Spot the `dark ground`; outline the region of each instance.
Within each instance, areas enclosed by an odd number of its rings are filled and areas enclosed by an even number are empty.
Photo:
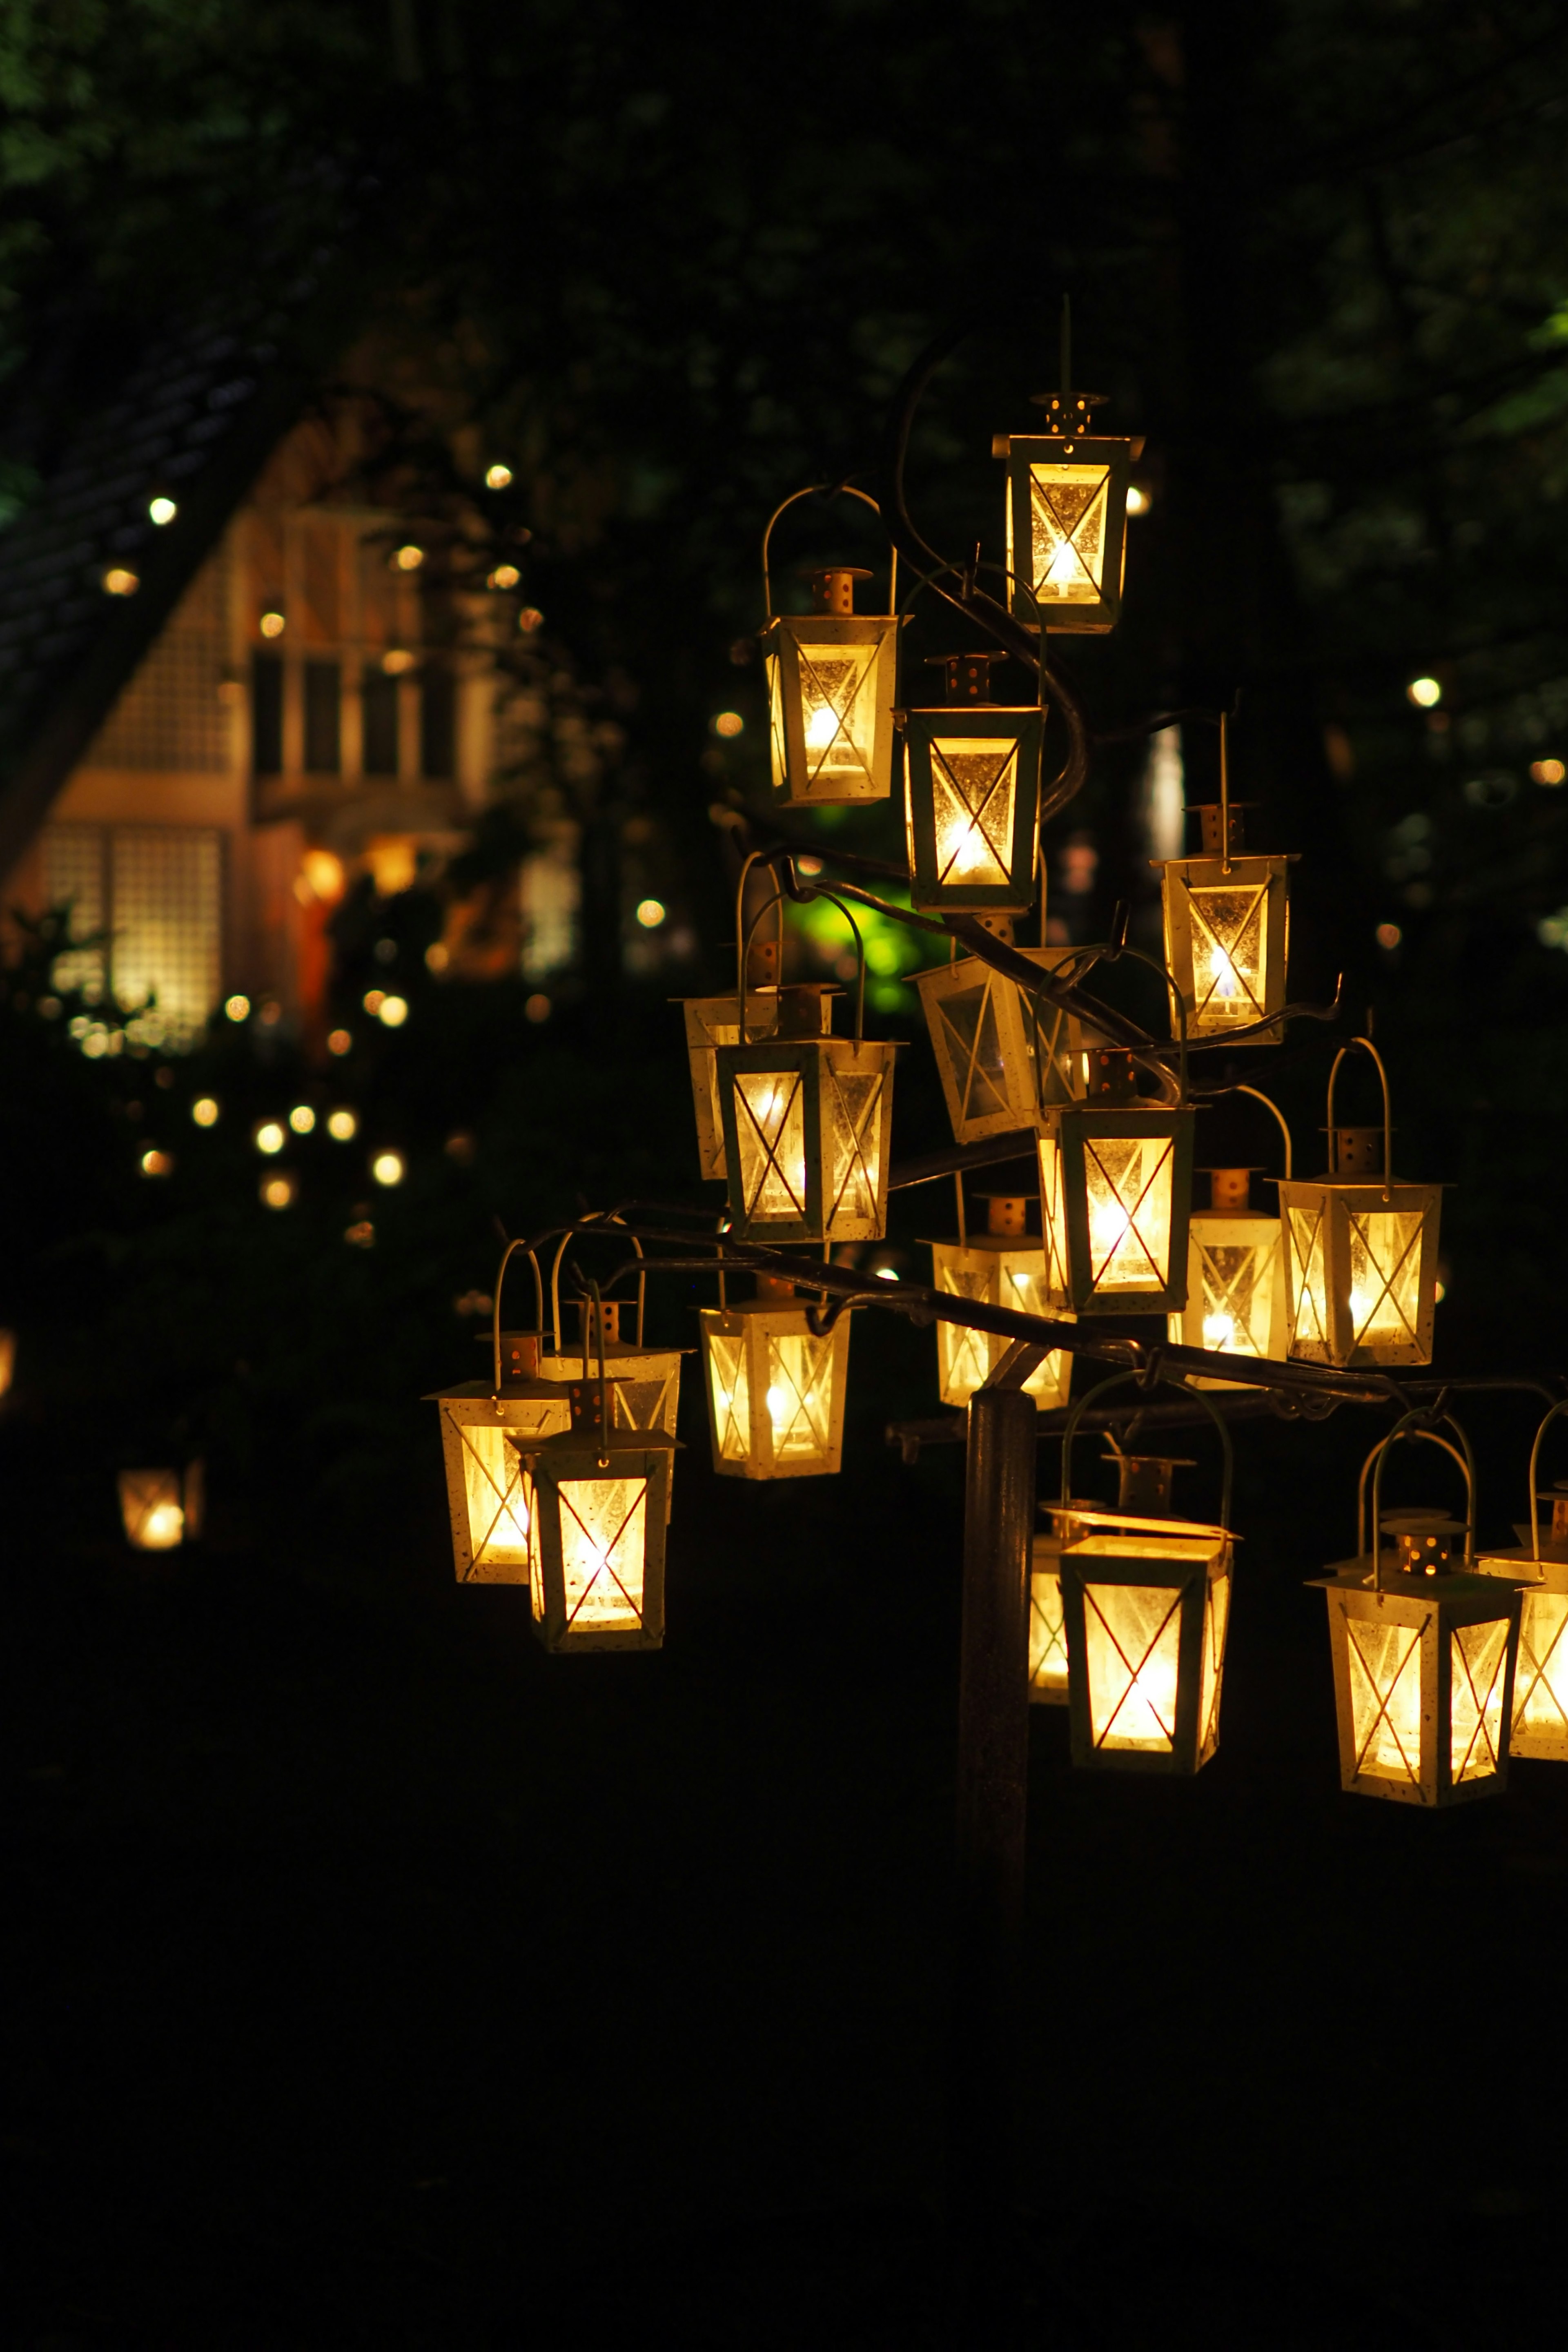
[[[845,1479],[767,1490],[715,1482],[696,1442],[678,1468],[667,1649],[657,1657],[546,1658],[532,1646],[521,1592],[455,1591],[444,1577],[437,1437],[425,1407],[422,1515],[329,1544],[319,1531],[259,1555],[232,1536],[143,1569],[102,1529],[61,1551],[46,1524],[69,1468],[58,1440],[13,1420],[4,1431],[6,1857],[5,2050],[9,2341],[33,2347],[671,2343],[701,2348],[944,2344],[939,2228],[941,2032],[956,1664],[959,1454],[904,1473],[877,1442],[896,1354],[931,1345],[858,1324],[860,1412]],[[1241,1558],[1219,1759],[1193,1784],[1070,1775],[1062,1716],[1037,1710],[1031,1799],[1027,2174],[1019,2240],[1033,2303],[1030,2344],[1466,2347],[1525,2338],[1561,2283],[1564,2041],[1550,2005],[1563,1990],[1568,1772],[1521,1765],[1505,1801],[1428,1819],[1338,1794],[1323,1604],[1300,1580],[1348,1546],[1350,1495],[1371,1419],[1344,1413],[1321,1432],[1258,1427],[1240,1439]]]

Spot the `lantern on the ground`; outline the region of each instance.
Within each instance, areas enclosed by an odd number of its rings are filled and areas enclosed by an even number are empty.
[[[1382,1474],[1388,1449],[1398,1437],[1432,1435],[1409,1416],[1374,1450],[1370,1544],[1363,1517],[1355,1559],[1333,1565],[1317,1583],[1327,1595],[1342,1787],[1346,1791],[1424,1806],[1443,1806],[1501,1791],[1505,1784],[1521,1604],[1518,1588],[1472,1571],[1474,1490],[1468,1452],[1436,1439],[1459,1463],[1467,1480],[1468,1517],[1460,1522],[1437,1510],[1381,1511]]]
[[[899,619],[896,614],[856,615],[853,583],[872,576],[864,571],[837,565],[811,573],[814,611],[809,617],[770,616],[764,636],[773,788],[784,806],[834,805],[889,798],[891,793]]]
[[[1285,1261],[1279,1216],[1250,1207],[1251,1169],[1228,1167],[1208,1170],[1211,1195],[1207,1210],[1194,1209],[1190,1217],[1185,1309],[1169,1317],[1168,1335],[1173,1343],[1264,1360],[1284,1360],[1287,1348]],[[1291,1144],[1289,1129],[1274,1104],[1247,1087],[1237,1089],[1267,1102],[1285,1134],[1285,1181],[1292,1176]]]
[[[426,1400],[438,1406],[456,1578],[459,1583],[527,1583],[532,1504],[530,1482],[509,1439],[538,1439],[569,1429],[570,1414],[565,1390],[539,1378],[542,1336],[539,1329],[501,1331],[501,1293],[509,1259],[521,1244],[511,1242],[503,1253],[492,1302],[491,1377],[440,1390]],[[537,1262],[531,1250],[537,1309],[542,1314],[542,1286]]]
[[[203,1509],[203,1470],[199,1461],[183,1470],[138,1468],[121,1471],[118,1479],[118,1494],[124,1536],[132,1548],[142,1550],[166,1550],[200,1538]]]
[[[1046,1255],[1041,1242],[1027,1233],[1027,1197],[998,1192],[986,1195],[987,1225],[984,1233],[931,1244],[933,1287],[940,1292],[979,1304],[1044,1317],[1053,1312],[1046,1296]],[[986,1381],[1014,1342],[1006,1337],[938,1319],[936,1325],[940,1395],[944,1405],[963,1406]],[[1071,1353],[1059,1349],[1047,1356],[1022,1386],[1042,1411],[1066,1403],[1071,1371]]]
[[[1041,1119],[1037,1139],[1047,1310],[1083,1313],[1173,1312],[1185,1306],[1194,1111],[1139,1100],[1131,1055],[1098,1047],[1081,1056],[1090,1091],[1089,1099],[1048,1110]]]
[[[1334,1082],[1347,1046],[1335,1056],[1327,1090],[1331,1173],[1318,1180],[1281,1182],[1279,1193],[1287,1263],[1287,1308],[1291,1358],[1335,1365],[1426,1363],[1431,1361],[1441,1187],[1398,1181],[1392,1175],[1392,1124],[1386,1074],[1371,1041],[1356,1038],[1375,1060],[1383,1086],[1384,1120],[1381,1128],[1336,1128],[1333,1114]]]
[[[1171,1516],[1172,1473],[1179,1465],[1168,1458],[1119,1454],[1120,1496],[1113,1512],[1073,1506],[1074,1524],[1060,1550],[1061,1596],[1069,1664],[1068,1685],[1073,1763],[1079,1766],[1191,1776],[1216,1751],[1233,1564],[1227,1503],[1216,1526]],[[1064,1444],[1064,1488],[1068,1448]]]
[[[1522,1587],[1519,1641],[1510,1722],[1510,1753],[1534,1759],[1568,1760],[1568,1481],[1560,1480],[1542,1492],[1538,1484],[1539,1454],[1547,1426],[1564,1411],[1561,1403],[1550,1411],[1537,1433],[1530,1464],[1531,1517],[1517,1527],[1521,1547],[1478,1550],[1475,1565],[1479,1574],[1503,1578]],[[1542,1526],[1542,1505],[1551,1514]]]
[[[1033,403],[1043,410],[1042,431],[1029,435],[995,436],[993,453],[1007,460],[1005,536],[1010,608],[1016,619],[1055,632],[1107,633],[1120,618],[1124,571],[1128,491],[1135,446],[1131,438],[1094,434],[1092,411],[1102,403],[1099,394],[1072,393],[1065,384],[1061,394],[1036,395]]]
[[[934,1052],[955,1140],[963,1144],[1033,1125],[1038,1111],[1082,1091],[1075,1077],[1081,1041],[1077,1022],[1044,996],[1032,993],[975,956],[932,967],[914,974]],[[1017,950],[1046,973],[1069,967],[1079,951],[1069,948]]]
[[[1001,706],[991,702],[990,667],[1002,655],[986,653],[943,657],[946,699],[942,708],[910,709],[905,717],[908,771],[907,822],[911,900],[915,908],[1023,912],[1034,903],[1043,712],[1038,706]]]
[[[697,1131],[701,1176],[705,1180],[723,1179],[727,1171],[715,1049],[742,1043],[739,993],[724,995],[681,1001]],[[747,989],[747,1024],[750,1041],[763,1040],[776,1034],[779,996],[775,986]],[[824,989],[817,998],[821,1032],[826,1034],[831,1022],[833,997]]]
[[[884,1234],[895,1045],[822,1034],[818,989],[805,986],[781,989],[776,1032],[771,1040],[717,1048],[716,1060],[723,1122],[731,1214],[736,1237],[762,1242],[879,1240]]]
[[[816,1334],[791,1283],[759,1276],[753,1300],[702,1310],[700,1315],[714,1468],[718,1475],[763,1479],[837,1474],[841,1465],[850,1317],[842,1313],[825,1334]]]
[[[531,1496],[530,1586],[533,1627],[546,1649],[555,1651],[658,1648],[663,1641],[665,1545],[671,1468],[677,1442],[661,1429],[636,1432],[612,1427],[607,1378],[602,1354],[595,1378],[574,1381],[567,1390],[572,1425],[567,1433],[541,1439],[512,1438]]]
[[[1291,856],[1244,854],[1243,804],[1229,800],[1226,719],[1221,715],[1221,799],[1200,808],[1203,855],[1160,862],[1166,964],[1185,1012],[1185,1033],[1188,1040],[1231,1035],[1269,1020],[1285,1007],[1289,929],[1288,882]],[[1237,1038],[1245,1045],[1279,1043],[1279,1026]]]

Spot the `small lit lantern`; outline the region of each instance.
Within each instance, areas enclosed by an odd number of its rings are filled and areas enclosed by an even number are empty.
[[[1211,1202],[1207,1211],[1194,1210],[1190,1217],[1186,1306],[1169,1318],[1168,1336],[1173,1343],[1266,1360],[1284,1360],[1288,1344],[1284,1251],[1279,1217],[1250,1208],[1250,1177],[1255,1171],[1246,1168],[1215,1168],[1210,1171]],[[1291,1177],[1291,1144],[1288,1127],[1270,1100],[1258,1095],[1274,1113],[1285,1135],[1285,1181]]]
[[[850,1318],[845,1312],[822,1337],[814,1333],[791,1283],[759,1276],[757,1296],[751,1301],[700,1312],[714,1467],[718,1475],[760,1479],[837,1474],[841,1465]]]
[[[177,1548],[200,1537],[203,1514],[204,1483],[202,1465],[196,1461],[184,1469],[127,1469],[118,1475],[118,1491],[122,1526],[127,1542],[135,1549],[160,1551]]]
[[[659,1648],[663,1640],[666,1528],[675,1440],[661,1430],[635,1432],[609,1427],[608,1385],[602,1356],[597,1378],[573,1382],[568,1391],[571,1430],[548,1438],[512,1438],[531,1496],[530,1588],[534,1629],[548,1651]]]
[[[912,905],[917,908],[1023,912],[1034,902],[1043,712],[1038,706],[1004,707],[990,701],[990,666],[1004,656],[984,652],[942,658],[947,700],[942,708],[910,709],[905,715],[908,769],[907,824]]]
[[[717,1048],[716,1059],[724,1130],[730,1204],[736,1237],[762,1241],[849,1241],[879,1239],[884,1235],[895,1044],[823,1034],[816,987],[801,985],[780,990],[777,1028],[773,1040]]]
[[[975,956],[932,967],[913,975],[927,1023],[956,1143],[964,1144],[1033,1125],[1039,1110],[1082,1091],[1074,1082],[1081,1044],[1077,1023],[1047,998],[1035,995]],[[1016,950],[1047,973],[1070,963],[1079,950],[1058,948]]]
[[[1391,1113],[1386,1074],[1371,1041],[1357,1038],[1376,1062],[1383,1085],[1384,1117],[1382,1128],[1335,1128],[1333,1110],[1334,1080],[1348,1047],[1342,1048],[1332,1066],[1327,1093],[1331,1173],[1314,1181],[1281,1181],[1279,1194],[1287,1261],[1287,1308],[1291,1358],[1335,1365],[1427,1363],[1432,1357],[1441,1187],[1399,1181],[1391,1174]]]
[[[740,996],[735,994],[681,1001],[694,1105],[701,1176],[704,1180],[723,1179],[727,1171],[722,1116],[717,1075],[716,1048],[742,1043]],[[777,989],[765,987],[747,990],[748,1040],[766,1039],[776,1033],[778,1012]],[[833,994],[824,989],[817,998],[821,1034],[828,1033],[832,1015]]]
[[[1163,862],[1162,884],[1166,964],[1185,1011],[1185,1033],[1188,1040],[1227,1035],[1271,1019],[1285,1005],[1289,927],[1288,882],[1290,856],[1243,855],[1242,804],[1230,802],[1224,787],[1224,720],[1222,716],[1222,800],[1201,808],[1203,856]],[[1280,1042],[1279,1026],[1238,1038],[1237,1043],[1264,1045]]]
[[[1044,410],[1043,433],[995,437],[993,451],[1008,461],[1005,531],[1010,607],[1016,618],[1052,632],[1108,632],[1120,618],[1124,573],[1127,506],[1134,443],[1127,437],[1098,436],[1092,432],[1092,410],[1102,403],[1099,394],[1073,393],[1065,386],[1061,394],[1036,395],[1033,403]]]
[[[837,566],[812,573],[813,614],[806,617],[770,616],[764,637],[773,792],[785,806],[821,806],[888,799],[891,791],[899,617],[894,614],[867,617],[854,613],[854,583],[872,576],[863,570]]]
[[[1119,1050],[1097,1048],[1082,1056],[1090,1098],[1045,1112],[1037,1137],[1047,1311],[1085,1313],[1173,1312],[1185,1306],[1194,1111],[1139,1100],[1131,1055]]]
[[[501,1295],[509,1259],[523,1244],[508,1244],[496,1279],[493,1303],[491,1381],[465,1382],[436,1392],[426,1400],[438,1405],[456,1575],[458,1583],[527,1583],[532,1507],[531,1488],[510,1439],[540,1439],[570,1429],[570,1410],[565,1389],[540,1379],[541,1331],[503,1331],[500,1327]],[[537,1260],[528,1252],[534,1276],[536,1305],[542,1319],[542,1285]]]
[[[1044,1317],[1053,1312],[1046,1297],[1047,1265],[1044,1246],[1027,1233],[1027,1200],[1024,1195],[987,1194],[987,1229],[984,1234],[931,1244],[934,1289],[979,1304]],[[936,1324],[940,1395],[944,1405],[963,1406],[985,1382],[1013,1343],[1005,1337],[939,1319]],[[1071,1371],[1071,1353],[1058,1349],[1047,1356],[1022,1385],[1042,1411],[1066,1403]]]
[[[1327,1594],[1342,1786],[1346,1791],[1419,1805],[1442,1806],[1503,1790],[1521,1607],[1520,1593],[1494,1577],[1473,1573],[1473,1483],[1467,1455],[1437,1440],[1461,1462],[1469,1493],[1469,1517],[1460,1522],[1431,1510],[1381,1512],[1381,1479],[1388,1448],[1401,1436],[1431,1434],[1400,1423],[1374,1452],[1371,1549],[1363,1524],[1357,1558],[1336,1565],[1316,1582]]]
[[[1543,1493],[1538,1486],[1538,1458],[1545,1429],[1564,1409],[1559,1404],[1549,1412],[1537,1433],[1530,1465],[1531,1517],[1517,1528],[1522,1547],[1479,1551],[1475,1563],[1478,1572],[1522,1584],[1521,1621],[1510,1720],[1510,1750],[1513,1756],[1547,1760],[1568,1760],[1568,1481],[1560,1480]],[[1541,1506],[1551,1506],[1548,1530],[1542,1531]]]
[[[1071,1506],[1074,1517],[1059,1552],[1062,1603],[1069,1664],[1068,1680],[1073,1763],[1085,1767],[1190,1775],[1200,1769],[1217,1749],[1226,1641],[1229,1616],[1233,1540],[1226,1526],[1187,1521],[1169,1516],[1173,1462],[1168,1458],[1121,1454],[1119,1507],[1113,1512]]]

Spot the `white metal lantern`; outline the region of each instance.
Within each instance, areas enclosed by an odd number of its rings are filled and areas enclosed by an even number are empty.
[[[1538,1467],[1542,1441],[1549,1425],[1565,1410],[1561,1402],[1549,1412],[1537,1433],[1530,1462],[1531,1517],[1518,1528],[1521,1547],[1478,1549],[1474,1565],[1480,1575],[1500,1577],[1522,1587],[1519,1641],[1510,1718],[1510,1753],[1525,1759],[1568,1761],[1568,1482],[1561,1481],[1543,1493],[1539,1486]],[[1549,1503],[1552,1516],[1543,1533],[1540,1506]]]
[[[1062,394],[1035,396],[1044,414],[1043,433],[995,437],[993,451],[1008,461],[1005,537],[1011,608],[1016,618],[1051,631],[1107,632],[1120,617],[1124,569],[1128,492],[1134,444],[1127,437],[1093,435],[1092,414],[1100,396],[1072,392],[1064,385]]]
[[[1501,1792],[1506,1783],[1521,1595],[1496,1576],[1473,1573],[1474,1481],[1468,1451],[1416,1425],[1413,1414],[1380,1443],[1363,1472],[1358,1554],[1313,1581],[1327,1594],[1342,1786],[1348,1792],[1438,1808]],[[1457,1522],[1434,1510],[1382,1513],[1381,1485],[1386,1453],[1396,1439],[1430,1436],[1459,1463],[1467,1482],[1468,1518]],[[1364,1512],[1367,1468],[1373,1466],[1370,1543]]]
[[[1027,1197],[998,1193],[987,1195],[987,1230],[983,1234],[931,1244],[934,1289],[969,1301],[1047,1317],[1054,1311],[1047,1299],[1047,1265],[1043,1244],[1027,1234]],[[1003,1336],[938,1319],[936,1326],[940,1395],[944,1405],[963,1406],[987,1381],[1013,1343]],[[1071,1375],[1071,1354],[1064,1349],[1048,1354],[1023,1385],[1042,1411],[1066,1403]],[[959,1205],[963,1211],[962,1180],[958,1180]]]
[[[759,1276],[756,1298],[700,1312],[714,1471],[720,1475],[761,1480],[837,1474],[841,1465],[850,1319],[844,1312],[820,1335],[812,1330],[806,1308],[796,1302],[792,1284]]]
[[[1392,1174],[1391,1111],[1386,1072],[1370,1040],[1356,1038],[1375,1060],[1383,1087],[1384,1118],[1382,1129],[1335,1128],[1333,1113],[1334,1082],[1348,1046],[1337,1054],[1329,1080],[1328,1103],[1331,1172],[1318,1180],[1281,1182],[1279,1193],[1287,1257],[1287,1308],[1291,1358],[1335,1365],[1427,1363],[1432,1357],[1441,1187],[1397,1181]]]
[[[165,1550],[178,1548],[200,1536],[203,1501],[203,1470],[197,1461],[184,1469],[127,1469],[118,1475],[118,1494],[123,1529],[127,1542],[138,1550]]]
[[[1215,1352],[1277,1360],[1285,1359],[1288,1343],[1284,1248],[1279,1217],[1250,1207],[1249,1188],[1253,1171],[1246,1168],[1210,1169],[1211,1200],[1207,1210],[1193,1210],[1189,1224],[1186,1307],[1169,1317],[1168,1335],[1172,1342]],[[1285,1181],[1293,1172],[1289,1129],[1273,1103],[1249,1087],[1237,1089],[1266,1102],[1279,1122],[1285,1138]],[[1198,1385],[1229,1385],[1204,1378]]]
[[[849,1040],[822,1034],[816,988],[799,985],[780,990],[778,1024],[773,1040],[718,1048],[716,1057],[724,1132],[731,1213],[736,1237],[764,1242],[878,1240],[884,1235],[895,1044],[864,1039],[859,1031],[864,986],[858,995],[857,1034]]]
[[[1204,854],[1160,863],[1166,965],[1184,1010],[1187,1039],[1227,1036],[1271,1020],[1286,1004],[1289,932],[1288,882],[1292,856],[1247,855],[1243,845],[1243,806],[1228,797],[1227,718],[1220,716],[1220,801],[1199,808]],[[1281,1033],[1279,1024],[1237,1040],[1247,1044],[1278,1043]]]
[[[1055,1108],[1042,1116],[1037,1139],[1043,1237],[1047,1258],[1046,1296],[1050,1310],[1088,1313],[1171,1312],[1185,1306],[1194,1111],[1138,1099],[1130,1055],[1099,1049],[1086,1058],[1107,1092],[1100,1098]]]
[[[826,806],[888,799],[892,786],[899,618],[896,614],[856,615],[853,583],[871,575],[847,566],[818,570],[811,579],[815,611],[810,617],[770,616],[764,638],[769,705],[772,782],[776,798],[784,806]]]
[[[427,1398],[438,1407],[456,1577],[458,1583],[528,1583],[532,1511],[531,1487],[511,1439],[537,1440],[569,1429],[570,1412],[566,1391],[539,1378],[541,1331],[501,1331],[501,1297],[507,1265],[521,1244],[508,1244],[497,1276],[492,1304],[492,1379],[457,1384]],[[535,1280],[536,1315],[542,1318],[542,1287],[537,1260],[528,1252]]]
[[[643,1344],[647,1276],[640,1271],[641,1244],[628,1234],[639,1263],[634,1337],[622,1337],[622,1322],[626,1302],[611,1299],[581,1302],[581,1339],[576,1348],[563,1346],[560,1286],[561,1262],[574,1235],[569,1232],[558,1245],[552,1264],[551,1345],[538,1355],[537,1376],[547,1383],[566,1384],[586,1378],[591,1368],[591,1351],[601,1339],[613,1391],[611,1407],[613,1427],[633,1432],[660,1429],[674,1437],[678,1414],[682,1349],[676,1348],[653,1348]],[[596,1333],[591,1327],[595,1316],[602,1320],[602,1330]],[[618,1230],[613,1221],[605,1221],[608,1233]]]
[[[681,1001],[697,1131],[700,1174],[704,1180],[722,1180],[727,1174],[722,1114],[719,1092],[716,1055],[717,1047],[742,1044],[739,993]],[[748,1040],[763,1041],[777,1033],[778,991],[774,988],[750,988],[747,998]],[[821,1031],[826,1034],[830,1029],[833,1000],[830,992],[823,990],[818,999]]]
[[[1039,1110],[1082,1093],[1075,1080],[1081,1041],[1077,1022],[1044,996],[1031,996],[1026,989],[974,956],[931,967],[914,975],[935,1055],[955,1141],[962,1145],[1032,1125]],[[1059,971],[1083,951],[1069,948],[1016,950],[1046,972]]]
[[[946,702],[940,708],[910,708],[905,714],[907,761],[906,816],[911,903],[917,908],[1014,913],[1028,910],[1035,898],[1044,712],[1037,705],[1001,706],[990,700],[990,666],[1001,654],[944,656]]]

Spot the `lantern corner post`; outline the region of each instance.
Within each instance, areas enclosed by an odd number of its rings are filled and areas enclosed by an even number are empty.
[[[1034,1370],[1040,1350],[1014,1347],[968,1407],[957,1770],[957,1814],[947,2112],[946,2199],[954,2297],[964,2322],[1004,2321],[1015,2311],[1014,2217],[1020,2189],[1023,2014],[1021,1964],[1028,1735],[1027,1660],[1028,1572],[1035,1507],[1037,1410],[1020,1383]]]

